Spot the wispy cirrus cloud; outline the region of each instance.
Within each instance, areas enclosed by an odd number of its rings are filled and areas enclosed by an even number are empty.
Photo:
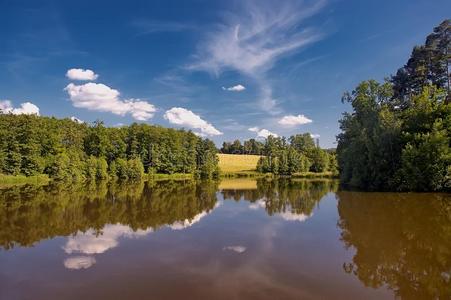
[[[242,5],[246,6],[238,13],[227,15],[214,31],[208,33],[205,39],[199,46],[195,62],[188,66],[189,69],[206,71],[218,76],[221,72],[232,70],[245,74],[255,79],[260,88],[260,95],[259,106],[262,110],[275,114],[281,112],[276,109],[279,100],[273,98],[273,89],[266,79],[266,74],[279,59],[321,39],[323,34],[312,28],[300,28],[302,21],[320,11],[325,6],[325,1],[320,0],[310,4],[305,1],[301,2],[289,1],[280,2],[266,1],[253,2],[247,1]]]

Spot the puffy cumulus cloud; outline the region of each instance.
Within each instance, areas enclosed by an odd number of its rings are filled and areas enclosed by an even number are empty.
[[[78,256],[74,257],[71,257],[64,260],[64,266],[68,269],[72,269],[77,270],[82,269],[86,269],[90,267],[96,263],[96,261],[94,257],[90,256]]]
[[[239,84],[234,86],[229,87],[225,88],[227,87],[222,87],[223,90],[231,91],[236,92],[240,92],[245,90],[246,89],[243,85]]]
[[[228,251],[234,251],[232,252],[240,253],[240,254],[246,251],[247,249],[246,247],[239,245],[235,246],[227,246],[223,248],[223,250]]]
[[[31,102],[27,102],[20,104],[20,107],[16,108],[14,108],[10,100],[3,100],[1,101],[0,102],[0,112],[2,113],[9,114],[9,113],[17,115],[22,114],[32,115],[31,114],[39,115],[39,108]]]
[[[312,120],[301,114],[297,115],[288,115],[281,118],[278,122],[280,125],[292,127],[293,126],[308,124],[313,122]]]
[[[111,224],[105,226],[102,230],[102,234],[98,235],[96,231],[92,230],[83,233],[79,232],[74,236],[69,238],[63,248],[66,253],[70,254],[74,253],[93,254],[98,254],[103,253],[108,250],[115,247],[119,244],[118,239],[121,237],[126,237],[130,238],[144,236],[152,232],[152,229],[134,231],[128,226],[117,224]]]
[[[195,133],[201,136],[215,136],[223,134],[218,130],[211,124],[202,119],[200,116],[187,109],[179,107],[174,107],[164,113],[164,118],[172,124],[189,127],[188,128],[200,130],[200,133]]]
[[[278,137],[278,135],[277,134],[270,131],[266,129],[260,129],[257,127],[252,127],[248,129],[249,131],[254,132],[257,134],[257,138],[268,138],[269,136]]]
[[[311,137],[315,139],[316,138],[320,138],[320,134],[310,134]]]
[[[81,124],[85,123],[84,121],[74,116],[73,116],[69,118],[71,119],[70,120],[77,123]]]
[[[98,77],[98,75],[93,72],[93,71],[89,69],[71,68],[73,69],[69,69],[66,73],[66,77],[72,80],[78,80],[83,81],[88,80],[86,81],[96,80]]]
[[[66,86],[65,90],[68,94],[70,99],[75,107],[88,109],[89,110],[108,112],[123,116],[126,114],[130,114],[136,120],[144,121],[152,118],[156,110],[155,106],[145,101],[138,99],[133,99],[121,100],[119,91],[101,83],[88,83],[81,85],[76,85],[71,83]]]

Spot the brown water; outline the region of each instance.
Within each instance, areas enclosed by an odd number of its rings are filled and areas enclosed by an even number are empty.
[[[368,193],[337,191],[337,182],[231,180],[220,182],[165,181],[123,185],[24,187],[0,190],[0,299],[381,299],[451,299],[451,196],[443,194]]]

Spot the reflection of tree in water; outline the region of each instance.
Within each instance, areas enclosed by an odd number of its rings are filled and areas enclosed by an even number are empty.
[[[451,299],[451,195],[437,194],[405,194],[338,192],[337,196],[339,200],[338,208],[340,217],[339,226],[342,230],[341,237],[347,248],[352,247],[356,249],[352,262],[343,264],[345,271],[354,274],[367,286],[375,288],[386,285],[395,292],[396,296],[407,299]]]
[[[251,190],[223,190],[222,193],[225,199],[232,199],[237,201],[243,199],[252,202],[263,201],[265,209],[270,216],[276,213],[290,212],[294,214],[312,215],[311,214],[316,204],[328,193],[337,189],[337,181],[325,180],[327,181],[313,181],[301,180],[281,179],[277,180],[259,179],[257,182],[257,189]]]
[[[200,212],[207,212],[214,208],[216,201],[216,193],[217,185],[213,182],[203,182],[185,181],[181,182],[167,181],[127,184],[101,185],[78,185],[66,187],[56,185],[52,186],[36,187],[27,186],[2,190],[0,194],[0,247],[11,248],[15,245],[28,246],[40,240],[57,236],[65,236],[73,234],[79,231],[85,231],[91,228],[100,231],[107,224],[121,224],[129,226],[134,230],[151,228],[156,229],[162,226],[194,219]]]

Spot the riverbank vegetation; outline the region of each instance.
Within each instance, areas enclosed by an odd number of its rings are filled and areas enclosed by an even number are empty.
[[[145,124],[133,124],[129,126],[115,127],[105,127],[103,123],[99,121],[91,125],[75,122],[69,119],[60,119],[30,115],[0,114],[0,174],[8,175],[7,179],[19,181],[26,177],[35,176],[43,174],[54,180],[65,181],[103,180],[109,178],[118,178],[123,180],[143,178],[145,173],[153,174],[157,173],[166,174],[182,173],[200,177],[214,177],[218,175],[218,159],[216,155],[217,150],[213,142],[207,139],[203,139],[188,131],[178,130]]]
[[[242,145],[239,139],[233,142],[225,142],[221,149],[220,166],[222,157],[224,167],[232,173],[253,176],[260,176],[264,174],[304,177],[310,177],[316,174],[327,177],[331,174],[337,176],[337,163],[334,151],[330,151],[322,149],[315,144],[314,140],[309,133],[292,135],[290,138],[269,136],[263,141],[259,141],[252,139],[245,141]]]
[[[355,187],[372,190],[444,191],[451,189],[451,154],[450,150],[451,140],[450,70],[451,54],[449,50],[451,43],[451,20],[446,20],[434,29],[433,33],[428,36],[424,45],[415,47],[406,65],[400,68],[395,75],[381,83],[371,80],[362,82],[350,93],[345,93],[343,101],[351,104],[352,112],[344,114],[340,122],[341,132],[338,137],[337,155],[342,183]]]

